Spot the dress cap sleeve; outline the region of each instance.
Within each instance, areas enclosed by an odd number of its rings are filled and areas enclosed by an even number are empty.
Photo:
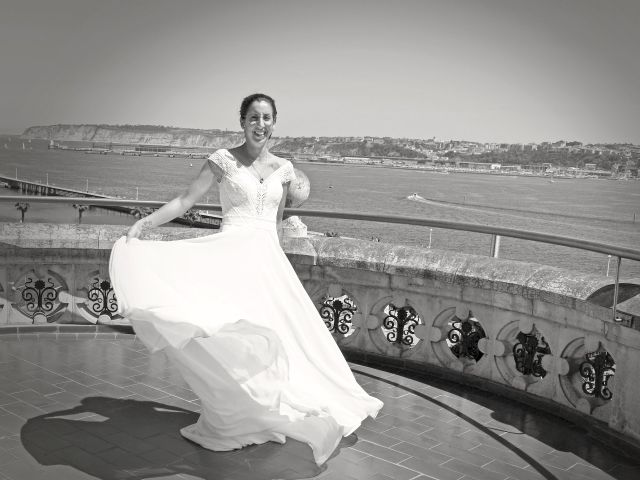
[[[289,160],[286,165],[283,169],[281,180],[282,184],[288,183],[294,180],[295,180],[296,176],[293,165]]]
[[[208,157],[208,161],[210,165],[218,183],[221,181],[224,176],[228,176],[230,167],[228,158],[222,154],[220,150],[218,150],[212,154]]]

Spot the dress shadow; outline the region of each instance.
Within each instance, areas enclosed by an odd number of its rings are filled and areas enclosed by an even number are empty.
[[[191,411],[158,402],[100,397],[87,397],[77,407],[38,416],[28,420],[21,429],[21,441],[26,451],[41,465],[66,465],[103,480],[141,479],[187,474],[197,478],[221,480],[226,479],[266,480],[274,478],[292,480],[314,477],[326,469],[326,464],[317,467],[309,445],[290,439],[283,444],[270,442],[227,452],[214,452],[184,439],[179,432],[181,428],[194,423],[199,415]],[[358,440],[354,434],[343,439],[333,455],[338,455],[341,448],[352,445]]]

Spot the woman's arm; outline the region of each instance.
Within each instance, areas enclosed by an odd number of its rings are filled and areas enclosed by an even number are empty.
[[[291,183],[286,183],[282,185],[283,189],[283,194],[278,208],[277,217],[277,231],[280,242],[282,243],[283,233],[282,223],[283,219],[283,214],[290,184]]]
[[[206,162],[201,169],[198,175],[185,192],[168,202],[159,209],[150,215],[137,221],[129,230],[127,234],[127,241],[132,238],[139,238],[144,230],[164,224],[183,214],[190,208],[207,192],[216,176],[212,169],[211,162]]]

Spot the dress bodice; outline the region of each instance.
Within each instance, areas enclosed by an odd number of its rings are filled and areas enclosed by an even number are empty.
[[[288,183],[295,178],[293,165],[288,161],[274,171],[262,181],[252,174],[248,168],[237,161],[233,155],[226,149],[219,149],[207,159],[218,166],[220,170],[214,169],[219,183],[220,199],[223,216],[223,225],[233,222],[257,220],[264,221],[275,224],[279,205],[283,194],[283,184]]]

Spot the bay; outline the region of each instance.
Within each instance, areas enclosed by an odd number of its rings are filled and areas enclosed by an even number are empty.
[[[368,166],[300,163],[295,166],[307,174],[311,182],[311,195],[302,207],[312,209],[343,210],[373,214],[405,215],[506,227],[566,236],[636,249],[640,248],[640,182],[597,179],[552,179],[539,177],[452,173],[447,175],[428,171]],[[20,178],[74,188],[118,197],[146,200],[169,200],[185,189],[204,164],[204,160],[147,156],[98,155],[64,150],[47,150],[47,141],[26,142],[13,136],[0,151],[0,175]],[[490,249],[490,236],[466,232],[411,226],[317,218],[302,218],[311,231],[335,233],[344,236],[415,246],[454,250],[460,252],[487,255]],[[499,257],[557,266],[587,273],[606,274],[608,263],[610,276],[615,274],[615,264],[606,255],[503,237]],[[78,214],[70,207],[32,204],[26,214],[26,221],[74,222]],[[132,217],[93,208],[82,216],[85,223],[112,223],[128,225],[135,221]],[[16,221],[21,216],[14,206],[0,202],[0,221]],[[625,260],[622,264],[621,276],[640,278],[640,262]],[[201,201],[219,204],[217,184]],[[0,189],[0,195],[16,194],[8,189]],[[416,201],[407,198],[416,193]]]

